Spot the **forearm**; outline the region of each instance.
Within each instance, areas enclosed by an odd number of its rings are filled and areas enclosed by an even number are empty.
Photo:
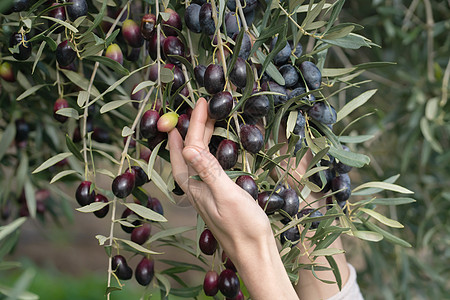
[[[299,299],[293,286],[290,281],[280,257],[276,245],[273,235],[267,235],[267,237],[261,239],[256,243],[242,243],[244,246],[236,246],[237,254],[234,259],[234,263],[252,299],[257,300],[266,299],[270,300],[275,299]]]
[[[311,270],[302,269],[299,273],[299,281],[295,288],[300,299],[327,299],[339,292],[338,284],[328,284],[321,281],[314,277]],[[345,254],[339,254],[333,256],[338,266],[342,282],[342,287],[348,281],[349,275],[349,271]],[[323,280],[332,281],[336,280],[332,270],[326,271],[316,272],[316,275]],[[302,254],[299,259],[301,264],[310,264],[311,262],[305,253],[305,249],[302,244],[297,245],[300,249]],[[326,267],[330,267],[324,255],[316,258],[315,263]],[[343,249],[341,238],[339,238],[329,246],[333,248]],[[309,247],[306,242],[305,246]],[[308,251],[311,252],[313,248]]]

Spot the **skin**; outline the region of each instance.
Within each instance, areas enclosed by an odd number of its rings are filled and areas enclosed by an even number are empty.
[[[332,295],[336,293],[328,284],[323,284],[312,276],[310,271],[301,271],[300,276],[304,276],[295,288],[290,282],[279,255],[275,239],[273,235],[268,217],[251,196],[232,181],[225,173],[218,162],[208,149],[208,145],[214,129],[214,120],[208,119],[207,104],[205,98],[200,98],[197,102],[196,106],[192,113],[189,129],[184,143],[177,129],[169,131],[169,139],[170,155],[174,178],[187,195],[191,203],[200,215],[235,265],[250,294],[252,299],[320,299],[329,294]],[[194,180],[190,177],[198,174],[203,181]],[[335,279],[324,276],[324,272],[320,272],[321,278]],[[349,277],[342,275],[344,283]],[[330,270],[326,275],[333,276]],[[316,293],[316,289],[325,291]],[[299,260],[306,259],[303,255]],[[343,263],[346,264],[344,256]]]

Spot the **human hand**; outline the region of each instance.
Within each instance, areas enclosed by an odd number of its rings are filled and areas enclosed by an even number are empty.
[[[268,218],[265,213],[251,196],[232,181],[226,174],[215,157],[209,152],[208,145],[214,129],[214,120],[208,119],[207,104],[205,98],[199,98],[191,116],[189,128],[184,144],[179,132],[175,129],[169,132],[169,143],[171,163],[174,178],[188,196],[191,203],[203,219],[229,257],[233,262],[253,299],[298,299],[294,289],[290,282],[279,255]],[[191,178],[193,175],[199,175],[202,181]]]
[[[218,240],[222,242],[222,247],[234,249],[243,241],[260,239],[265,235],[272,236],[269,220],[257,203],[249,194],[233,182],[226,174],[215,157],[209,152],[208,145],[214,129],[214,120],[208,118],[207,103],[204,98],[200,98],[191,116],[189,128],[184,144],[182,139],[177,130],[172,130],[169,134],[169,142],[171,161],[174,178],[187,195],[191,203],[198,212]],[[191,178],[195,175],[199,175],[202,181]]]

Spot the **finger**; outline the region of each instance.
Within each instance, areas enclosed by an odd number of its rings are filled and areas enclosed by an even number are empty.
[[[208,119],[205,126],[204,142],[205,146],[208,146],[209,144],[214,131],[215,120],[210,118],[208,118]]]
[[[176,181],[181,188],[186,192],[188,187],[188,167],[185,160],[182,155],[183,147],[183,142],[182,138],[177,129],[173,129],[168,134],[168,139],[170,151],[170,157],[172,169],[173,176]]]
[[[190,119],[189,128],[185,140],[185,145],[187,146],[191,145],[203,148],[207,145],[204,144],[205,128],[208,119],[207,106],[208,104],[204,98],[200,98],[197,102]]]
[[[224,171],[219,163],[215,157],[206,149],[200,147],[192,146],[186,146],[183,150],[183,156],[188,163],[197,173],[204,183],[208,185],[213,194],[223,193],[228,191],[223,191],[223,187],[230,183],[231,181]]]

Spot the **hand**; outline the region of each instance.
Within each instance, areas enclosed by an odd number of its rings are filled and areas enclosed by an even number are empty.
[[[282,264],[271,229],[269,219],[257,203],[249,194],[234,183],[225,173],[217,160],[208,150],[208,144],[214,130],[214,121],[208,118],[207,101],[200,97],[192,114],[184,147],[182,139],[176,128],[169,133],[169,143],[172,168],[174,178],[188,196],[191,203],[201,216],[220,244],[235,265],[253,299],[298,299]],[[198,174],[202,182],[191,177]]]

